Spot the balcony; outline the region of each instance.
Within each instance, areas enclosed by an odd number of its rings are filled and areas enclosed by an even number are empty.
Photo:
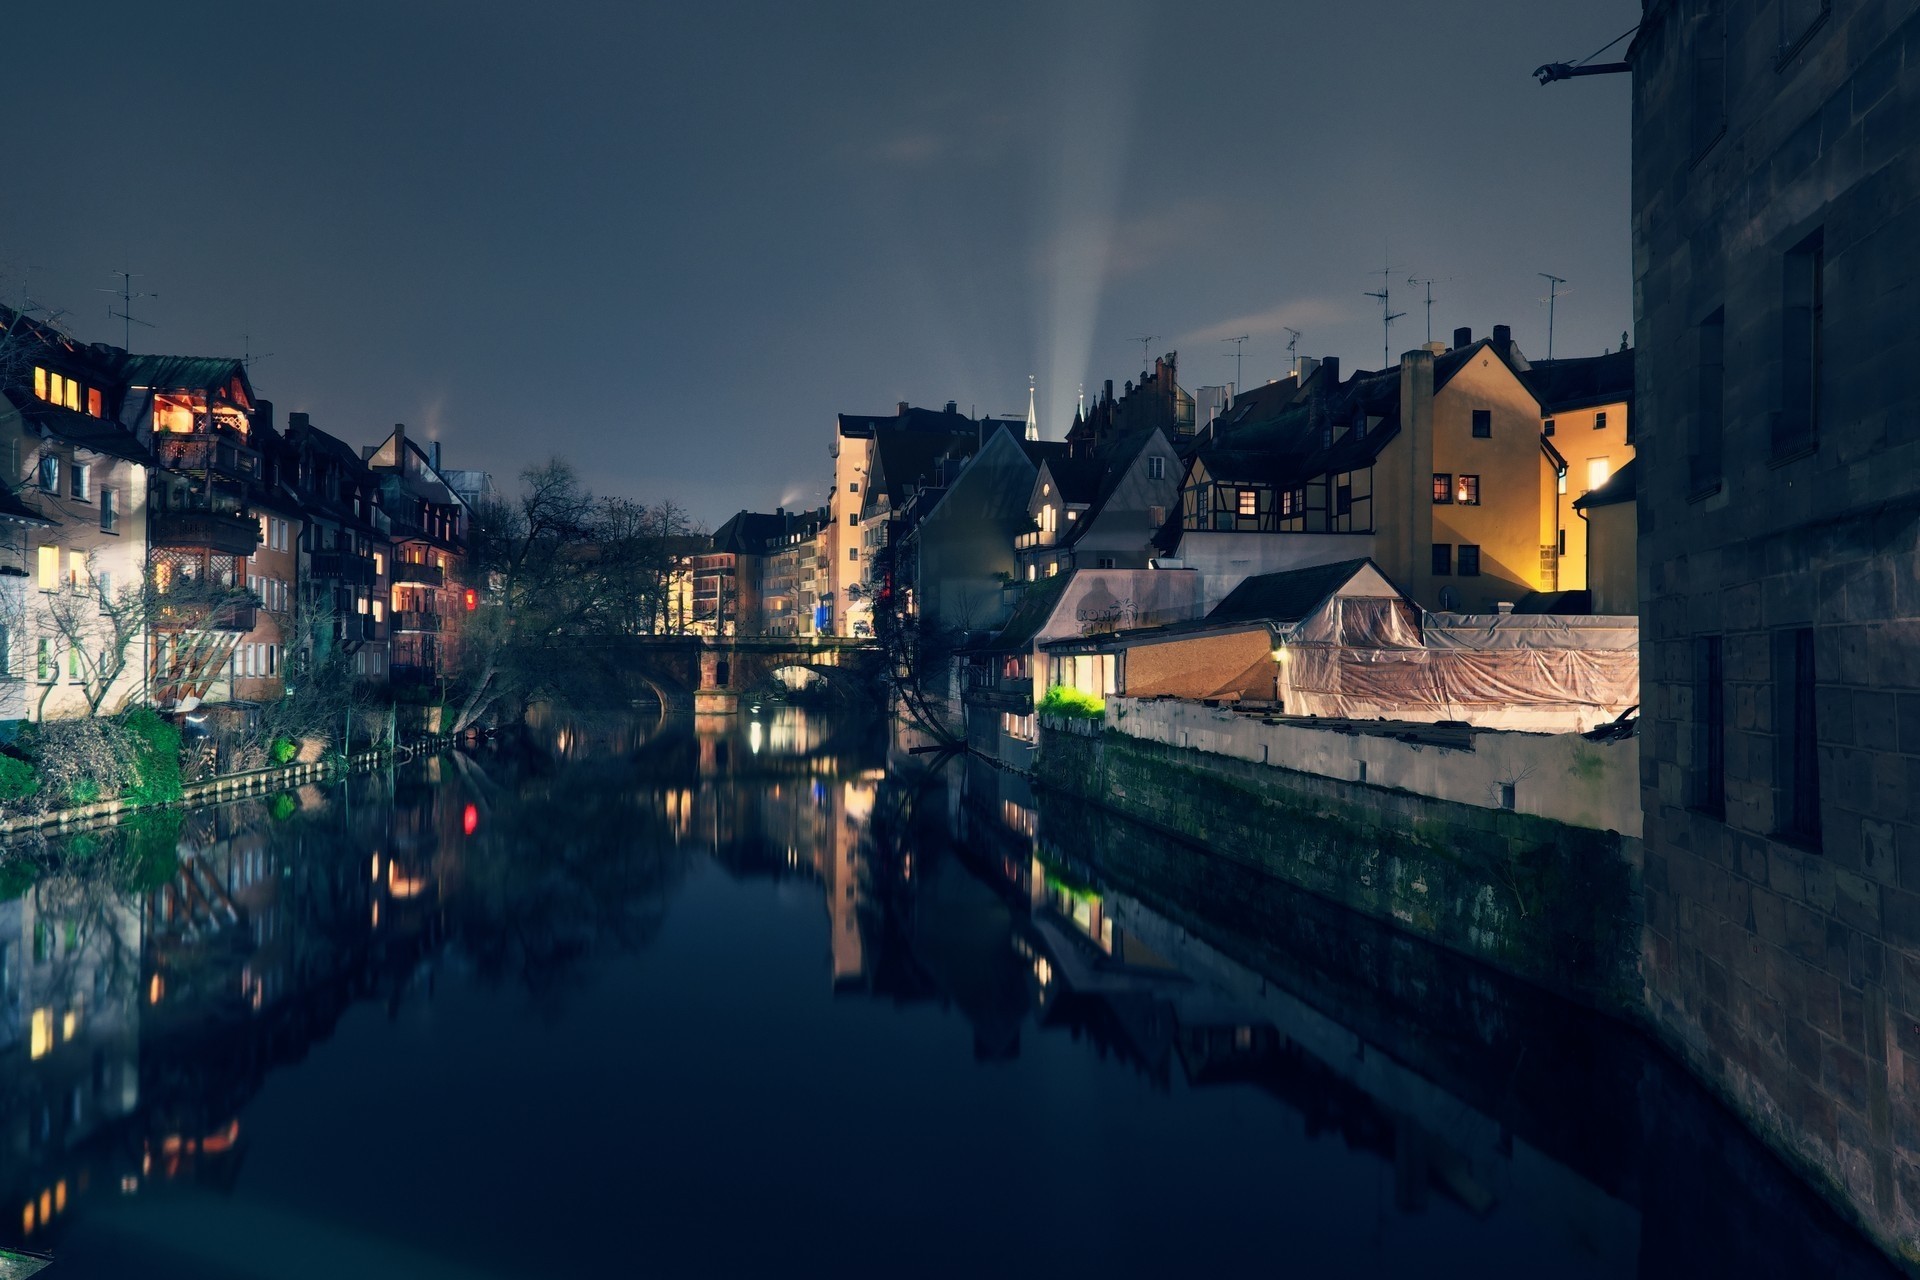
[[[439,614],[421,611],[395,610],[392,615],[394,629],[397,633],[414,632],[438,632],[441,628],[441,619]]]
[[[173,471],[210,473],[249,479],[257,477],[258,465],[256,452],[245,445],[238,434],[227,428],[216,428],[210,431],[196,431],[189,434],[155,433],[154,447],[162,466]]]
[[[234,598],[209,602],[205,593],[188,591],[174,597],[160,596],[153,609],[152,624],[158,631],[180,631],[197,630],[243,633],[254,631],[258,618],[258,602],[244,593]]]
[[[1016,539],[1016,550],[1023,550],[1054,545],[1057,539],[1057,533],[1053,530],[1036,530],[1020,535]]]
[[[385,639],[386,624],[365,615],[350,614],[345,616],[336,616],[334,625],[336,636],[341,642],[352,643]]]
[[[438,588],[444,584],[444,572],[435,565],[416,563],[403,560],[394,560],[392,569],[394,583],[424,585]]]
[[[156,510],[150,513],[150,543],[155,548],[204,548],[238,556],[250,556],[260,543],[259,521],[255,516],[211,511]]]
[[[375,582],[374,562],[371,557],[336,551],[324,551],[311,554],[310,571],[314,578],[331,581],[345,586],[369,586]]]

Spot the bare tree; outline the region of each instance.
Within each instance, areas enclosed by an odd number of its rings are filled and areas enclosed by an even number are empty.
[[[88,552],[84,572],[74,573],[60,590],[44,594],[36,614],[47,653],[37,661],[56,665],[65,654],[68,686],[78,689],[90,716],[118,714],[142,693],[143,682],[125,683],[125,678],[136,672],[143,658],[143,642],[154,620],[155,593],[145,581],[115,586],[99,567],[96,553]],[[43,682],[39,703],[42,713],[61,673],[56,670],[38,672]]]

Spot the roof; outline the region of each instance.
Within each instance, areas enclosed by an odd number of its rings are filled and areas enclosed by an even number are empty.
[[[58,523],[37,513],[22,503],[16,493],[7,486],[0,484],[0,520],[46,527],[50,527]]]
[[[1587,510],[1636,501],[1637,479],[1637,458],[1627,462],[1602,485],[1578,498],[1573,505],[1578,510]]]
[[[1631,403],[1634,395],[1634,350],[1625,349],[1596,356],[1566,358],[1534,362],[1520,376],[1539,402],[1544,416],[1584,407],[1623,402]]]
[[[1206,616],[1208,624],[1277,621],[1295,621],[1307,617],[1363,569],[1373,565],[1369,558],[1362,557],[1328,564],[1249,577],[1239,584]]]
[[[892,428],[914,431],[981,434],[981,427],[990,430],[1003,425],[1010,428],[1018,435],[1025,432],[1025,420],[988,418],[976,420],[954,411],[928,409],[909,406],[902,412],[884,415],[837,414],[836,419],[839,433],[842,437],[871,438],[877,429]]]
[[[145,465],[153,465],[155,461],[150,450],[116,420],[100,418],[26,397],[19,407],[22,419],[37,427],[43,427],[63,440],[92,450],[98,453]]]
[[[1522,615],[1592,615],[1591,591],[1584,589],[1571,589],[1560,591],[1545,592],[1537,591],[1525,593],[1514,604],[1512,613]]]
[[[237,376],[241,379],[251,398],[251,389],[247,379],[244,362],[237,357],[201,357],[150,355],[121,355],[117,362],[119,376],[130,385],[167,389],[171,388],[209,390],[223,388]]]
[[[769,541],[788,532],[788,516],[772,513],[758,513],[742,510],[725,522],[711,537],[711,551],[722,553],[749,554],[765,554]]]
[[[962,430],[951,432],[907,429],[899,427],[883,428],[875,434],[875,459],[871,465],[868,493],[881,492],[894,504],[899,504],[911,489],[935,484],[938,461],[950,453],[969,455],[978,447],[979,435],[973,424],[967,422]]]
[[[1071,505],[1085,505],[1091,503],[1099,492],[1102,464],[1099,459],[1090,457],[1063,457],[1048,460],[1045,464],[1050,479],[1057,489],[1061,498]]]
[[[1021,599],[1001,631],[974,651],[980,652],[1011,652],[1027,648],[1051,616],[1063,594],[1072,574],[1060,574],[1038,580],[1026,586]]]

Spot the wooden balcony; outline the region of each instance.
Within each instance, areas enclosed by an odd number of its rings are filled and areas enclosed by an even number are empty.
[[[368,586],[373,584],[376,578],[373,558],[340,551],[313,552],[310,558],[310,572],[313,578],[350,586]]]
[[[205,511],[156,509],[149,514],[149,542],[155,548],[203,548],[238,556],[250,556],[260,543],[259,519],[251,515]]]
[[[257,453],[245,444],[238,434],[223,427],[185,434],[159,432],[154,435],[154,448],[162,466],[173,471],[221,475],[250,479],[258,475]]]
[[[392,614],[394,631],[398,633],[413,632],[433,633],[441,630],[441,616],[434,613],[419,611],[396,610]]]
[[[438,588],[444,584],[444,574],[438,566],[395,559],[392,566],[393,581],[397,583],[425,585]]]

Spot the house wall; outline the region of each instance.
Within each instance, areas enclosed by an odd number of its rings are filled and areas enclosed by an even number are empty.
[[[303,521],[292,508],[276,510],[263,506],[256,508],[261,520],[262,541],[245,563],[246,583],[260,601],[255,629],[241,638],[229,663],[235,699],[258,701],[277,700],[285,695],[284,663],[287,640],[293,625],[293,607],[298,593],[298,560]],[[275,547],[275,521],[285,522],[284,549]],[[276,584],[284,584],[285,598]]]
[[[833,457],[834,467],[834,485],[829,504],[831,516],[828,541],[829,575],[833,600],[830,633],[843,636],[851,635],[847,587],[862,580],[865,568],[862,531],[856,522],[865,497],[873,440],[869,437],[850,437],[839,435],[837,423]],[[859,559],[850,559],[850,552],[858,552]],[[854,517],[856,523],[849,527],[849,516]]]
[[[918,558],[915,588],[923,625],[935,633],[990,630],[1003,625],[1012,609],[1012,597],[1002,589],[1002,574],[1011,579],[1018,569],[1013,539],[1028,528],[1025,501],[1034,484],[1038,470],[1008,433],[998,430],[985,447],[970,460],[944,496],[922,520],[914,533]]]
[[[1598,486],[1592,482],[1591,465],[1596,459],[1606,462],[1606,476],[1611,476],[1635,456],[1634,446],[1629,442],[1628,407],[1623,401],[1552,414],[1556,432],[1549,440],[1568,462],[1567,492],[1557,496],[1559,527],[1566,532],[1566,553],[1559,558],[1559,590],[1590,589],[1587,539],[1592,531],[1573,509],[1573,503]],[[1595,612],[1636,612],[1633,608],[1618,610],[1595,606]],[[1604,414],[1604,427],[1596,428],[1594,424]]]
[[[1375,534],[1275,534],[1186,531],[1179,545],[1177,559],[1200,575],[1202,582],[1202,613],[1210,611],[1247,577],[1375,556],[1377,540]]]
[[[1153,553],[1149,540],[1161,525],[1150,519],[1153,508],[1164,514],[1177,510],[1180,504],[1181,461],[1164,432],[1155,432],[1141,448],[1104,504],[1073,544],[1071,566],[1082,569],[1097,568],[1102,558],[1112,558],[1116,569],[1144,569]],[[1162,473],[1159,479],[1152,478],[1150,459],[1159,459]]]
[[[1687,128],[1703,28],[1672,0],[1651,5],[1633,47],[1639,560],[1643,626],[1647,927],[1643,961],[1651,1019],[1666,1040],[1756,1128],[1892,1253],[1920,1259],[1920,776],[1920,388],[1911,374],[1920,359],[1920,144],[1920,19],[1911,0],[1852,0],[1787,33],[1781,3],[1729,6],[1724,133],[1695,138]],[[1810,345],[1792,341],[1787,291],[1793,252],[1818,230],[1825,262],[1818,426],[1809,447],[1772,439],[1788,410],[1786,371],[1806,368]],[[1784,838],[1798,742],[1816,744],[1818,823],[1809,837]],[[1723,768],[1712,770],[1711,686],[1700,671],[1715,639],[1723,651]],[[1724,377],[1709,377],[1710,315],[1724,314]],[[1695,468],[1716,417],[1722,428],[1720,466]],[[1796,680],[1798,632],[1812,632],[1813,679]],[[1811,723],[1794,733],[1793,700],[1811,685]],[[1724,809],[1709,804],[1715,773],[1724,783]]]
[[[1423,484],[1432,527],[1425,547],[1415,547],[1414,598],[1428,607],[1449,607],[1440,594],[1451,591],[1451,608],[1471,612],[1491,611],[1498,601],[1512,601],[1542,586],[1540,418],[1537,401],[1493,352],[1484,348],[1435,395],[1433,414],[1433,456]],[[1480,506],[1432,503],[1432,474],[1479,475]],[[1461,576],[1456,565],[1461,544],[1480,546],[1480,576]],[[1450,543],[1456,562],[1453,575],[1433,575],[1432,545]],[[1490,438],[1472,436],[1472,413],[1479,408],[1492,412]]]
[[[1635,502],[1622,502],[1591,509],[1584,520],[1576,515],[1575,523],[1581,526],[1585,541],[1586,588],[1592,592],[1592,608],[1595,613],[1627,616],[1639,614],[1637,583],[1637,507]]]

